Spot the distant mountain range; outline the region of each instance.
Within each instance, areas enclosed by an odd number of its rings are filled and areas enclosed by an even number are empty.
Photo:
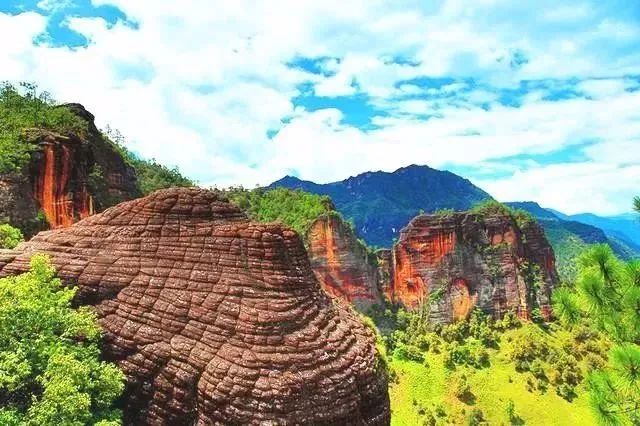
[[[637,215],[631,213],[609,217],[603,217],[588,213],[583,213],[569,216],[561,214],[561,218],[568,220],[572,220],[598,227],[603,230],[609,235],[629,241],[635,242],[640,246],[640,222]]]
[[[269,188],[282,187],[293,189],[298,189],[317,194],[330,196],[336,207],[345,217],[353,222],[358,234],[370,245],[380,247],[390,247],[402,228],[408,224],[410,220],[422,211],[428,213],[443,209],[466,210],[481,201],[492,198],[489,194],[474,185],[466,179],[447,171],[440,171],[424,166],[411,165],[392,172],[368,172],[337,182],[322,184],[301,180],[295,177],[287,176],[271,184]]]
[[[570,216],[554,210],[544,208],[534,202],[512,202],[506,204],[513,208],[525,210],[534,215],[544,228],[548,238],[553,247],[556,254],[560,275],[566,280],[571,280],[575,275],[575,257],[579,255],[585,247],[591,244],[604,243],[609,244],[617,255],[624,260],[640,257],[640,239],[636,237],[640,231],[640,222],[635,219],[634,215],[625,215],[612,218],[605,218],[590,214],[583,214]]]

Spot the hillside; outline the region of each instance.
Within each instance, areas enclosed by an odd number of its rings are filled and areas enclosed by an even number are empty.
[[[9,223],[20,228],[29,236],[42,229],[64,227],[125,200],[136,198],[161,188],[176,186],[192,186],[193,182],[181,175],[179,171],[139,157],[125,148],[124,138],[117,132],[103,132],[96,127],[93,115],[80,104],[57,104],[47,92],[39,92],[34,84],[21,84],[19,88],[4,82],[0,87],[0,223]]]
[[[635,214],[626,214],[610,217],[603,217],[589,213],[568,216],[570,219],[579,222],[598,227],[606,232],[610,236],[620,239],[640,252],[640,222]]]
[[[429,213],[442,209],[467,210],[480,201],[491,199],[491,196],[465,179],[447,171],[440,171],[424,166],[411,165],[392,172],[368,172],[337,182],[325,184],[318,184],[293,177],[287,176],[271,184],[268,188],[284,187],[291,189],[299,189],[316,194],[329,196],[339,211],[349,220],[353,222],[358,234],[370,245],[380,247],[390,247],[402,228],[408,224],[410,220],[421,212]]]
[[[576,338],[566,331],[554,326],[545,330],[531,323],[522,327],[499,332],[499,341],[485,348],[470,337],[471,352],[480,354],[482,361],[479,365],[457,365],[453,368],[447,366],[450,346],[457,349],[463,345],[435,340],[438,348],[419,355],[412,360],[398,355],[397,351],[388,361],[396,377],[396,382],[390,389],[393,426],[416,424],[500,424],[563,425],[569,424],[592,425],[597,424],[589,405],[589,398],[585,383],[580,383],[572,389],[568,396],[562,397],[564,386],[554,382],[560,374],[554,362],[536,362],[540,372],[523,370],[513,358],[519,350],[518,344],[531,340],[553,352],[556,359],[571,359],[571,370],[581,379],[588,374],[590,368],[585,361],[577,362],[569,356],[572,350],[584,351],[585,346],[576,344]],[[590,347],[596,348],[607,343],[594,339]],[[588,354],[589,359],[601,360],[602,354]],[[513,406],[514,415],[511,419],[507,407]]]
[[[628,260],[640,256],[640,247],[622,237],[610,234],[595,226],[570,219],[571,217],[542,207],[534,202],[511,202],[506,204],[513,208],[522,209],[532,214],[544,228],[547,236],[554,249],[558,263],[559,274],[564,281],[571,281],[575,276],[575,259],[589,245],[602,243],[609,244],[620,259]]]

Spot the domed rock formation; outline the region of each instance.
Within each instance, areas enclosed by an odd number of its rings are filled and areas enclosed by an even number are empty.
[[[126,424],[346,424],[381,425],[389,423],[389,404],[386,380],[376,361],[373,333],[359,322],[356,315],[332,301],[321,289],[313,274],[298,234],[278,224],[252,224],[241,211],[210,191],[194,189],[170,189],[118,205],[66,228],[43,232],[14,251],[0,253],[0,275],[16,274],[27,269],[30,256],[36,252],[48,253],[65,283],[78,286],[77,302],[94,306],[106,334],[104,348],[106,358],[117,362],[126,374],[125,417]]]
[[[378,277],[377,260],[368,251],[366,246],[359,241],[348,224],[336,213],[331,212],[319,216],[311,225],[306,234],[309,257],[312,269],[325,290],[330,294],[354,304],[357,308],[365,310],[372,305],[382,303],[382,297],[378,287]]]
[[[409,308],[416,308],[424,303],[429,304],[431,319],[437,322],[445,323],[465,318],[475,306],[499,318],[508,311],[516,312],[521,318],[529,318],[534,307],[538,307],[545,318],[550,316],[550,293],[558,281],[553,252],[540,227],[534,221],[519,227],[510,216],[500,214],[484,216],[470,213],[456,213],[448,215],[422,215],[415,218],[401,232],[399,241],[394,247],[392,255],[392,267],[386,293],[391,295],[391,299]]]

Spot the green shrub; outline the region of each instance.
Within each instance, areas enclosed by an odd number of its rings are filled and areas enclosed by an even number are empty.
[[[430,409],[426,408],[421,412],[418,413],[421,415],[422,421],[422,425],[425,426],[436,426],[437,423],[436,418],[434,414]]]
[[[496,333],[493,329],[493,322],[491,318],[487,316],[484,312],[478,309],[474,309],[471,314],[468,323],[468,335],[480,341],[484,345],[488,347],[495,347],[497,343],[498,338]]]
[[[504,204],[499,202],[495,200],[486,200],[478,203],[473,206],[470,210],[471,213],[477,214],[482,216],[499,215],[503,215],[510,216],[514,210]]]
[[[516,313],[512,311],[506,312],[501,320],[496,321],[495,328],[499,330],[506,330],[518,328],[522,326],[521,320],[517,317]]]
[[[529,369],[533,376],[540,380],[547,380],[546,374],[544,370],[544,366],[541,360],[539,359],[535,359],[530,363],[530,367]]]
[[[462,343],[468,335],[468,328],[469,326],[467,321],[460,321],[455,323],[442,326],[440,333],[440,335],[444,341],[450,343],[454,342],[458,342]]]
[[[395,358],[400,359],[409,360],[422,363],[425,359],[425,355],[420,349],[415,346],[410,344],[398,343],[395,348],[393,354]]]
[[[478,426],[484,423],[484,414],[481,409],[477,408],[474,408],[469,415],[467,421],[467,425],[470,426]]]
[[[546,360],[551,355],[551,349],[547,341],[539,333],[536,329],[530,326],[525,331],[514,338],[510,344],[511,346],[509,354],[510,359],[515,362],[520,362],[524,361],[529,363],[536,359]]]
[[[472,366],[476,368],[481,368],[489,366],[489,354],[486,348],[478,341],[470,340],[466,345],[469,349],[469,355],[468,359],[467,364]]]
[[[439,209],[437,210],[433,213],[434,215],[444,219],[445,218],[450,218],[454,216],[456,212],[455,213],[455,209],[447,208],[445,209]]]
[[[101,333],[94,313],[88,308],[71,309],[71,304],[76,289],[64,288],[44,255],[36,255],[31,260],[30,272],[0,280],[0,425],[79,425],[90,424],[115,425],[120,423],[120,411],[114,408],[114,402],[124,389],[124,374],[113,365],[100,361],[100,350],[98,345]]]
[[[582,374],[578,362],[574,356],[566,353],[562,353],[553,357],[550,364],[554,367],[554,371],[552,375],[552,383],[556,385],[565,384],[576,386],[582,381]]]
[[[435,353],[439,353],[439,348],[441,344],[441,339],[436,333],[430,332],[418,335],[414,338],[415,344],[417,347],[424,351],[430,351]]]
[[[599,356],[593,353],[588,353],[584,359],[587,370],[589,372],[602,369],[606,364],[606,360]]]
[[[0,249],[12,249],[16,247],[20,242],[25,241],[22,233],[19,229],[15,228],[8,224],[0,224]]]
[[[575,387],[571,385],[565,384],[563,383],[556,388],[556,391],[557,395],[570,402],[577,396],[575,391]]]
[[[455,397],[462,401],[464,401],[472,394],[470,385],[469,385],[467,377],[464,372],[457,372],[452,374],[450,378],[450,386],[452,390]]]

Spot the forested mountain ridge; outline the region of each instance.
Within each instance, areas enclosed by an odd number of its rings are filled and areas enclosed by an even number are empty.
[[[368,172],[337,182],[322,184],[302,180],[291,176],[287,176],[271,184],[268,188],[284,187],[291,189],[299,189],[316,194],[329,196],[337,208],[347,219],[352,221],[358,234],[370,245],[380,247],[390,247],[402,228],[408,224],[410,220],[421,212],[430,213],[443,209],[467,210],[479,202],[493,198],[489,194],[474,185],[468,180],[447,171],[439,171],[426,166],[411,165],[392,172]]]

